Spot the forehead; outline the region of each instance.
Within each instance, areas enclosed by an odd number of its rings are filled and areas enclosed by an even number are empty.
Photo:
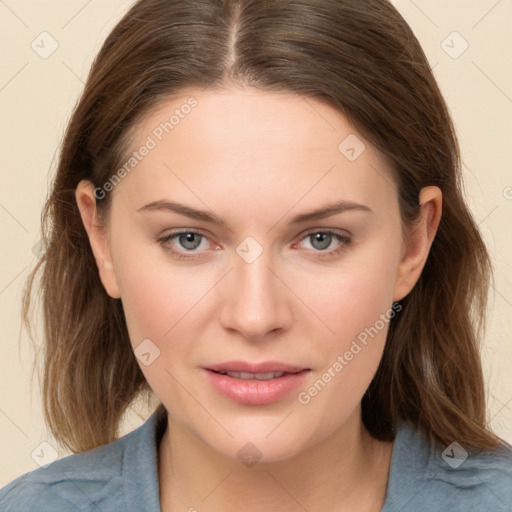
[[[359,134],[339,110],[318,99],[286,93],[272,93],[248,89],[237,89],[222,91],[190,89],[161,103],[139,123],[132,137],[130,152],[142,152],[126,179],[114,189],[114,196],[126,188],[131,200],[137,203],[169,197],[179,188],[197,204],[197,198],[204,197],[229,201],[236,197],[238,202],[268,200],[267,206],[276,201],[296,202],[302,198],[304,206],[316,204],[317,200],[334,200],[343,199],[362,202],[372,202],[374,206],[384,208],[397,199],[390,165],[386,158]]]

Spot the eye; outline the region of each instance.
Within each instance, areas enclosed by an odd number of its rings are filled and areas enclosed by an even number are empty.
[[[163,249],[171,253],[178,258],[183,259],[193,259],[200,256],[196,250],[201,244],[202,240],[207,238],[203,234],[193,230],[183,230],[179,231],[175,231],[163,237],[157,239]],[[178,250],[174,249],[170,243],[173,239],[177,239]]]
[[[193,259],[201,257],[201,252],[208,249],[204,247],[199,249],[203,240],[207,240],[207,237],[202,233],[192,230],[182,230],[176,231],[155,240],[162,246],[165,251],[169,252],[175,257],[179,259]],[[351,241],[349,236],[330,230],[317,230],[311,231],[302,237],[301,241],[309,239],[312,247],[311,251],[322,258],[327,257],[333,257],[344,251]],[[325,250],[331,245],[334,240],[338,241],[338,247],[330,250]],[[169,243],[176,238],[176,244]]]
[[[309,240],[314,253],[320,253],[319,257],[332,257],[337,255],[343,251],[350,244],[351,240],[349,236],[330,230],[318,230],[307,233],[302,240]],[[326,250],[335,240],[339,242],[339,244],[337,248],[330,250]]]

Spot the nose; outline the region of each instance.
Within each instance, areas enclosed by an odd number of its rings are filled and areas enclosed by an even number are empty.
[[[252,341],[260,341],[268,337],[270,333],[289,329],[292,322],[292,313],[290,302],[292,294],[272,264],[269,252],[265,251],[254,261],[249,262],[235,254],[234,261],[234,267],[224,280],[220,318],[221,325],[226,329],[236,331],[245,338]]]

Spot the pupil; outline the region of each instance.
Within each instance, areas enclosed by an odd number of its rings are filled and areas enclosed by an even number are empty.
[[[315,248],[321,249],[324,249],[328,247],[330,243],[330,241],[331,235],[330,235],[323,233],[318,233],[313,235],[314,237],[315,242],[320,242],[320,246]]]
[[[196,240],[195,244],[193,240],[196,235],[195,233],[188,233],[180,235],[180,241],[184,247],[188,249],[192,249],[196,248],[199,244]],[[192,245],[187,245],[190,244]]]

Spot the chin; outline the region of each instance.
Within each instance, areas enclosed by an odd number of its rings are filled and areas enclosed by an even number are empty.
[[[289,460],[300,454],[314,443],[313,433],[305,431],[305,424],[297,425],[298,431],[290,425],[286,425],[287,420],[283,420],[287,414],[283,414],[279,419],[272,418],[272,427],[269,428],[269,420],[258,421],[253,418],[243,426],[238,421],[237,427],[226,425],[227,430],[234,436],[223,435],[212,437],[205,432],[201,439],[214,450],[223,456],[240,462],[248,467],[252,467],[257,464],[274,463]],[[279,425],[282,420],[283,424]]]

